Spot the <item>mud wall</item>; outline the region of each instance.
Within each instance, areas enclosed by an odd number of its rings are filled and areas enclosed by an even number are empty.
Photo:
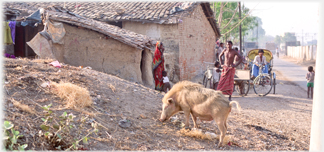
[[[170,24],[168,25],[164,24],[148,23],[142,24],[141,22],[137,22],[125,21],[127,22],[123,22],[123,28],[140,34],[146,35],[156,40],[157,40],[161,41],[164,45],[165,49],[165,68],[168,73],[168,76],[174,77],[173,82],[175,82],[179,81],[179,75],[175,75],[178,73],[179,74],[180,73],[175,71],[180,71],[179,64],[179,36],[178,25],[176,24]],[[174,72],[175,76],[172,75]]]
[[[142,50],[137,49],[133,47],[111,38],[108,38],[104,35],[94,31],[66,24],[63,25],[66,31],[66,34],[63,39],[64,43],[63,45],[57,44],[53,44],[53,51],[57,59],[62,62],[76,66],[82,66],[84,67],[89,66],[93,69],[117,76],[124,79],[134,82],[142,83],[142,73],[141,68]]]

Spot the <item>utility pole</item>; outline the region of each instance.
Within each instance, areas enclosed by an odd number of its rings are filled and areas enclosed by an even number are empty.
[[[259,23],[257,19],[257,46],[259,49],[258,39],[258,35]]]
[[[242,45],[242,35],[241,24],[240,22],[239,29],[240,43],[240,50],[241,54],[243,54]],[[239,8],[239,20],[241,20],[241,2],[238,2]]]

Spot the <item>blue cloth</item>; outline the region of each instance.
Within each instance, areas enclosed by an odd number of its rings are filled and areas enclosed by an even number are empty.
[[[256,77],[259,75],[259,67],[254,64],[253,63],[252,72],[253,76]],[[264,66],[262,71],[264,72],[262,73],[268,73],[268,65],[266,65]]]

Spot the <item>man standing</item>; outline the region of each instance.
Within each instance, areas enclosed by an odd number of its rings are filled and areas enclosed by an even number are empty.
[[[233,49],[232,50],[232,45],[233,45],[231,41],[228,41],[226,46],[227,48],[223,50],[219,56],[219,60],[223,63],[222,66],[223,68],[221,76],[217,89],[218,90],[222,91],[223,94],[228,95],[229,95],[229,99],[231,102],[231,96],[233,92],[234,83],[235,67],[236,67],[241,63],[243,58],[242,57],[238,52]],[[237,55],[238,59],[238,60],[235,65],[234,63],[234,59]],[[223,54],[224,56],[224,63],[221,57]]]
[[[216,51],[216,62],[218,60],[220,55],[224,48],[223,47],[223,43],[220,43],[219,47]],[[224,59],[224,57],[221,58]],[[219,59],[219,61],[220,61],[220,60]],[[223,65],[223,62],[222,63]]]

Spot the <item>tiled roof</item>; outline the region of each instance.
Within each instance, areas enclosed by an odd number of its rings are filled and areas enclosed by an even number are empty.
[[[54,5],[62,7],[68,9],[69,11],[84,17],[106,22],[119,21],[134,21],[155,23],[164,24],[175,24],[179,23],[179,19],[189,14],[199,5],[203,7],[205,14],[209,21],[215,32],[217,37],[219,37],[220,33],[211,9],[208,2],[173,2],[167,1],[169,2],[9,2],[3,3],[5,8],[14,8],[19,10],[23,10],[27,12],[32,13],[40,8],[46,8]]]
[[[97,20],[104,21],[130,21],[153,22],[163,24],[174,24],[179,22],[173,17],[179,16],[192,10],[200,3],[194,2],[7,2],[3,4],[10,8],[19,9],[29,11],[35,11],[41,8],[45,8],[49,6],[57,5],[67,9],[72,12],[81,16]]]

